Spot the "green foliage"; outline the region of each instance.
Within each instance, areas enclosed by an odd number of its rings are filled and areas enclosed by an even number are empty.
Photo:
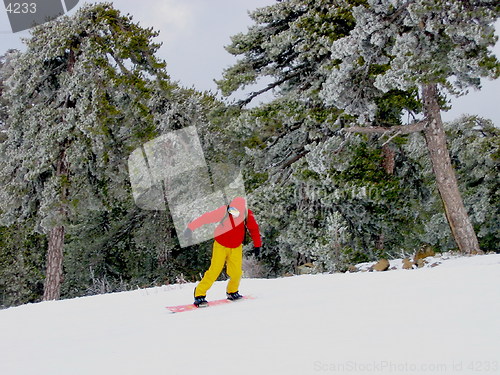
[[[403,111],[407,111],[410,113],[421,113],[422,109],[422,103],[417,99],[418,95],[417,90],[411,89],[406,91],[396,90],[390,90],[375,101],[377,106],[377,113],[375,117],[375,122],[380,126],[402,125],[402,115]]]
[[[342,260],[344,264],[351,265],[368,262],[371,260],[367,255],[365,252],[357,251],[351,248],[347,247],[343,249],[342,254]]]
[[[180,249],[168,212],[152,211],[143,211],[134,206],[133,202],[129,202],[130,206],[110,212],[97,212],[93,215],[79,220],[76,224],[70,226],[65,259],[65,280],[63,286],[63,297],[70,297],[106,293],[175,283],[180,279],[191,281],[199,280],[199,275],[209,266],[211,244],[207,243],[194,247]]]
[[[7,90],[1,98],[8,103],[8,133],[1,149],[1,218],[9,233],[15,225],[27,236],[35,231],[46,233],[56,224],[65,226],[63,298],[173,282],[180,273],[192,274],[194,258],[189,253],[190,249],[180,249],[168,212],[140,211],[134,205],[128,174],[127,159],[133,150],[161,134],[192,125],[198,126],[213,157],[219,145],[209,133],[226,120],[208,126],[210,112],[222,106],[209,96],[183,89],[170,82],[163,62],[154,57],[160,45],[152,42],[157,33],[133,23],[130,16],[123,16],[108,3],[82,6],[72,17],[62,17],[34,29],[32,38],[27,40],[27,50],[16,59]],[[13,259],[32,259],[21,250],[13,248],[0,270],[4,271]],[[22,294],[20,298],[7,300],[9,304],[23,303],[30,297]],[[39,272],[32,284],[40,285],[43,281],[43,274]],[[47,243],[41,243],[37,251],[43,254],[47,251]],[[20,279],[11,287],[20,289],[26,283]],[[0,282],[13,280],[9,273]],[[32,246],[27,246],[26,254],[33,252]]]
[[[38,302],[43,294],[43,275],[45,263],[45,256],[46,240],[45,236],[31,233],[26,229],[27,223],[14,226],[8,227],[0,227],[0,308],[12,306],[27,303]]]
[[[229,53],[242,57],[235,65],[225,70],[222,79],[217,82],[223,94],[227,95],[250,84],[255,84],[260,77],[272,77],[273,81],[264,91],[279,87],[284,93],[296,89],[313,94],[319,92],[323,66],[331,65],[331,55],[329,47],[332,41],[347,35],[354,26],[354,21],[351,11],[354,6],[365,3],[365,1],[351,0],[344,2],[342,7],[332,0],[318,0],[305,3],[299,0],[291,0],[277,3],[273,5],[255,10],[249,15],[256,23],[246,34],[238,34],[232,37],[232,43],[226,48]]]
[[[498,8],[487,2],[472,9],[460,2],[433,2],[395,3],[313,0],[307,2],[291,0],[257,10],[251,15],[256,24],[245,33],[234,36],[228,51],[241,59],[226,71],[219,84],[225,95],[265,77],[273,81],[239,103],[243,106],[262,93],[272,89],[278,99],[241,114],[234,134],[246,139],[247,154],[244,163],[248,176],[265,175],[267,180],[252,180],[252,195],[256,210],[269,224],[264,230],[277,253],[284,268],[288,270],[299,262],[313,261],[332,271],[342,262],[344,248],[373,257],[413,252],[423,242],[447,248],[450,237],[431,177],[428,162],[420,157],[426,147],[421,142],[416,147],[414,137],[394,136],[388,146],[391,152],[382,153],[378,141],[367,137],[347,137],[341,129],[356,123],[388,127],[402,124],[402,114],[407,112],[409,121],[422,111],[422,98],[418,85],[436,82],[455,93],[479,84],[479,76],[497,76],[498,64],[487,48],[496,42],[492,33],[494,20],[498,17]],[[446,98],[442,94],[438,99],[440,106],[445,109]],[[393,172],[387,172],[388,159],[392,158]],[[274,263],[276,256],[267,253],[269,262]]]
[[[251,13],[255,24],[247,33],[234,36],[227,51],[242,58],[225,72],[218,84],[226,95],[268,76],[273,81],[258,92],[274,89],[278,99],[251,109],[242,109],[256,94],[235,106],[227,106],[209,94],[183,89],[170,82],[163,63],[154,56],[160,45],[151,42],[157,32],[139,27],[106,3],[85,7],[73,17],[64,17],[35,29],[27,51],[1,67],[2,77],[10,77],[8,93],[0,98],[0,119],[9,125],[8,137],[2,148],[2,220],[7,226],[0,228],[0,287],[2,307],[40,300],[47,240],[41,232],[57,222],[61,209],[68,214],[63,219],[66,228],[63,297],[72,297],[170,283],[182,279],[195,282],[209,265],[212,242],[180,249],[168,211],[140,211],[134,204],[128,180],[126,161],[131,151],[161,134],[190,125],[197,126],[208,163],[228,164],[243,171],[250,206],[257,216],[264,238],[263,257],[271,276],[293,271],[301,264],[313,262],[320,271],[343,271],[348,264],[412,253],[425,242],[440,250],[454,247],[435,187],[422,138],[417,135],[394,137],[384,150],[376,137],[349,135],[342,130],[356,121],[363,105],[347,113],[326,103],[325,86],[335,91],[341,85],[330,76],[347,60],[333,53],[332,44],[352,36],[363,7],[370,10],[367,1],[287,0]],[[500,144],[498,130],[485,120],[473,117],[461,119],[447,127],[453,163],[457,170],[465,201],[483,249],[499,251],[499,180]],[[422,104],[414,84],[391,87],[392,57],[386,52],[379,54],[353,54],[355,72],[348,78],[349,88],[360,90],[342,97],[351,104],[357,98],[373,100],[373,121],[388,127],[401,124],[401,113],[420,113]],[[479,56],[481,72],[498,70],[497,62],[484,51],[486,44],[469,51]],[[62,156],[68,157],[69,173],[57,176],[53,170]],[[436,50],[441,60],[451,49],[444,44]],[[451,71],[446,67],[431,74],[445,77]],[[467,71],[461,79],[464,84],[473,78]],[[389,89],[374,90],[375,81]],[[421,69],[438,67],[433,61]]]
[[[327,104],[343,109],[347,113],[359,118],[360,123],[377,123],[377,110],[381,99],[393,90],[407,91],[413,97],[407,110],[413,112],[412,107],[424,98],[417,89],[429,84],[439,85],[441,89],[454,95],[466,93],[469,87],[480,88],[481,77],[497,78],[500,66],[490,47],[495,45],[497,38],[494,34],[495,23],[499,16],[499,7],[490,1],[479,1],[472,6],[466,1],[415,0],[410,3],[402,1],[392,2],[373,2],[352,9],[354,26],[349,35],[335,40],[330,44],[331,57],[337,61],[330,68],[320,94]],[[341,2],[335,6],[346,8]]]
[[[267,246],[274,250],[264,254],[267,263],[276,273],[291,272],[300,264],[313,262],[321,269],[328,271],[342,271],[351,260],[345,253],[347,249],[356,254],[363,254],[363,259],[374,259],[384,251],[384,255],[398,256],[402,251],[411,252],[420,245],[418,233],[423,232],[425,213],[419,211],[419,204],[431,194],[419,175],[419,166],[407,156],[400,146],[394,145],[394,174],[388,174],[383,165],[386,158],[376,140],[360,136],[348,138],[340,131],[334,131],[335,121],[319,123],[315,115],[319,112],[325,114],[327,110],[318,111],[317,106],[309,110],[306,106],[283,99],[244,113],[241,118],[242,127],[248,129],[253,127],[266,146],[249,149],[245,160],[246,174],[252,182],[251,204],[258,217],[263,223],[262,228]],[[265,177],[255,185],[254,175]],[[273,134],[265,132],[269,128],[280,129]],[[331,110],[327,118],[335,118],[336,112]]]
[[[492,122],[476,116],[465,116],[447,125],[447,133],[450,140],[450,153],[464,198],[464,203],[468,209],[471,220],[475,228],[482,251],[500,251],[499,243],[500,239],[500,200],[500,161],[498,157],[500,150],[500,130],[494,126]]]
[[[464,200],[465,205],[483,251],[499,251],[500,229],[499,223],[500,211],[499,189],[500,185],[500,162],[497,156],[500,148],[500,133],[491,121],[475,116],[464,116],[445,125],[447,133],[451,159],[457,174],[458,184]],[[431,189],[432,193],[423,203],[420,211],[426,213],[425,232],[418,235],[422,241],[429,244],[439,250],[445,250],[454,249],[456,245],[453,241],[444,216],[441,211],[441,205],[432,176],[432,171],[423,147],[424,140],[419,135],[413,135],[404,147],[405,151],[419,163],[423,181]]]

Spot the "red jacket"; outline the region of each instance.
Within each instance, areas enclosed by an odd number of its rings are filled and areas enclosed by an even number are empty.
[[[244,198],[238,197],[233,200],[229,206],[237,208],[240,212],[239,216],[235,217],[228,213],[228,206],[222,206],[212,211],[206,213],[189,223],[187,228],[194,230],[205,224],[221,222],[216,228],[214,235],[215,240],[223,246],[230,248],[235,248],[239,246],[243,243],[245,235],[245,224],[249,231],[255,247],[261,247],[262,243],[258,225],[252,211],[246,208],[246,203]]]

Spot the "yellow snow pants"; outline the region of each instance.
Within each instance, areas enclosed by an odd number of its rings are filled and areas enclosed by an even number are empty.
[[[233,293],[238,291],[239,286],[242,275],[242,245],[236,248],[232,248],[224,247],[215,240],[212,253],[211,264],[209,268],[205,273],[203,278],[195,289],[195,296],[206,296],[206,293],[217,279],[226,264],[226,270],[230,279],[227,286],[227,293]]]

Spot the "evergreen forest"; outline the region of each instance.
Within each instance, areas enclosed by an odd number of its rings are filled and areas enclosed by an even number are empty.
[[[306,263],[317,272],[345,272],[351,264],[410,256],[421,248],[432,248],[436,252],[456,251],[463,254],[500,253],[500,125],[479,116],[464,115],[450,122],[443,122],[440,114],[450,108],[450,98],[480,87],[483,80],[499,78],[500,63],[490,49],[496,44],[495,24],[500,14],[500,4],[489,0],[408,0],[278,0],[274,5],[249,11],[252,23],[246,32],[234,35],[226,49],[238,61],[222,72],[217,82],[221,95],[180,86],[169,77],[167,63],[158,58],[157,31],[143,27],[107,3],[84,5],[77,12],[33,28],[24,52],[8,50],[0,58],[0,308],[47,300],[83,296],[200,280],[210,261],[213,240],[182,247],[168,205],[160,209],[147,209],[137,204],[130,179],[129,155],[164,134],[195,126],[207,162],[237,166],[242,173],[248,205],[258,221],[264,245],[258,257],[251,255],[252,241],[245,243],[247,276],[273,278],[295,273]],[[272,99],[257,104],[260,97],[272,92]]]

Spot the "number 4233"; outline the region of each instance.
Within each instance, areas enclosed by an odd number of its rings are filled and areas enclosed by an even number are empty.
[[[22,14],[33,14],[37,12],[37,3],[20,3],[14,2],[12,3],[8,3],[5,8],[7,13]]]

